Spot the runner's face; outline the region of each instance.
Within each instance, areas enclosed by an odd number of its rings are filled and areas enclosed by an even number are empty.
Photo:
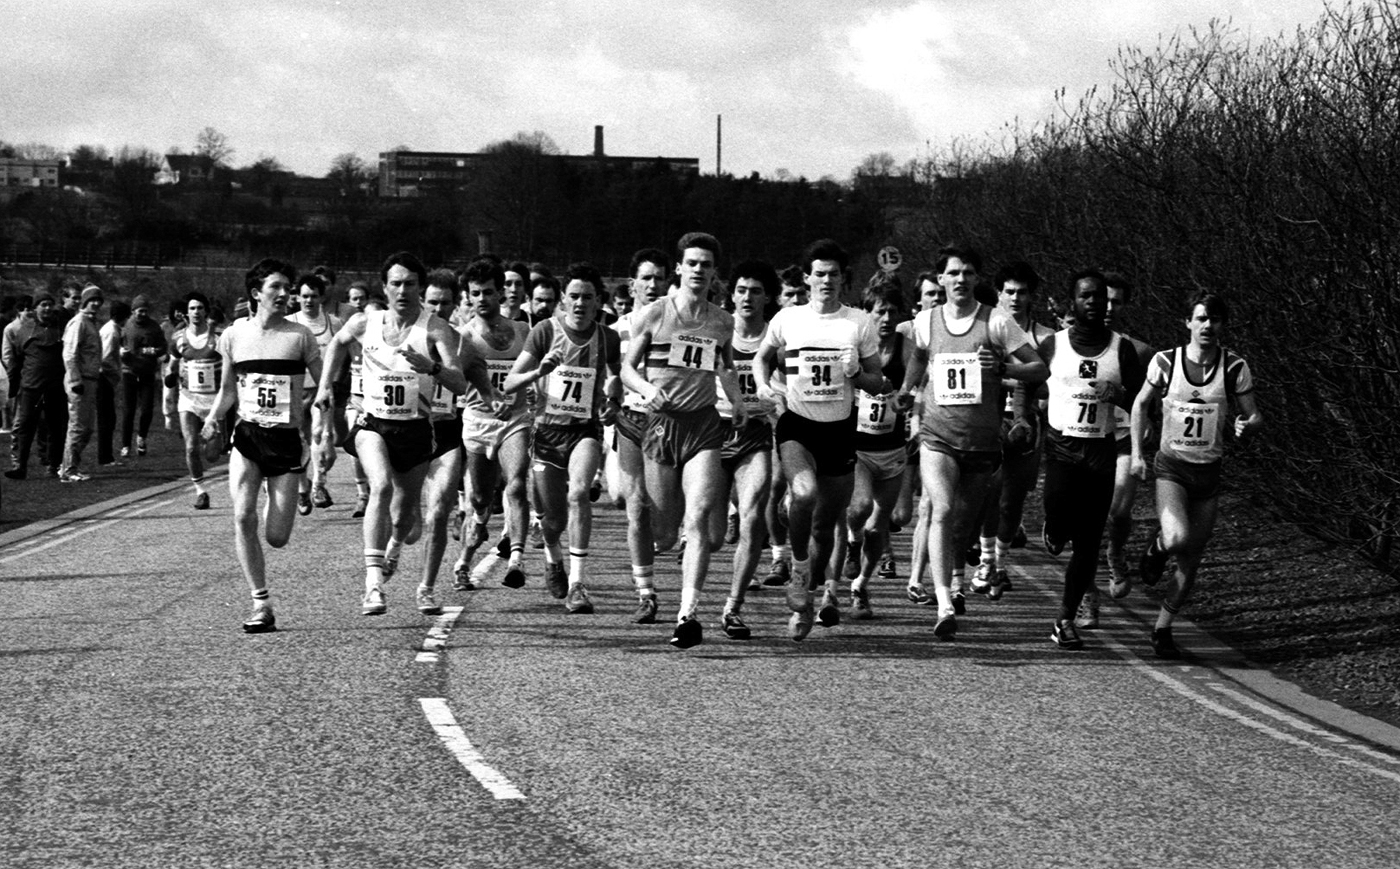
[[[304,311],[310,316],[314,317],[319,315],[321,303],[321,296],[316,290],[307,285],[302,285],[299,289],[298,295],[300,300],[301,308]]]
[[[564,314],[564,323],[574,330],[586,329],[593,321],[598,309],[598,292],[592,283],[574,278],[566,287],[560,307]]]
[[[527,278],[519,273],[506,270],[502,295],[502,303],[512,311],[519,310],[527,296]]]
[[[666,295],[668,283],[663,265],[652,262],[643,262],[638,266],[636,274],[631,282],[631,288],[634,299],[640,300],[638,304],[645,305]]]
[[[101,307],[103,303],[101,299],[92,299],[88,303],[81,305],[80,312],[94,317]]]
[[[843,275],[839,264],[832,260],[814,260],[811,264],[811,269],[805,279],[811,294],[811,301],[827,305],[839,304],[843,285]]]
[[[411,313],[419,307],[421,299],[421,288],[418,275],[413,271],[401,265],[394,265],[388,271],[385,282],[385,289],[390,308],[400,314]]]
[[[535,317],[540,318],[551,316],[557,304],[554,291],[547,287],[536,287],[533,291],[531,299],[531,312]]]
[[[676,268],[676,273],[680,277],[681,285],[703,299],[707,296],[715,271],[715,259],[713,253],[705,248],[686,248]]]
[[[1034,293],[1029,284],[1014,280],[1003,281],[1000,297],[1000,307],[1007,313],[1016,318],[1029,316],[1033,309]]]
[[[269,310],[279,314],[285,314],[292,289],[292,281],[286,276],[279,272],[268,275],[263,281],[257,292],[259,310]],[[133,310],[133,316],[137,316],[138,312]]]
[[[920,286],[920,310],[928,310],[943,305],[947,299],[947,293],[941,284],[936,281],[925,279]]]
[[[494,279],[485,283],[469,282],[467,296],[472,312],[488,321],[500,316],[500,293],[495,285]]]
[[[34,308],[36,319],[43,323],[48,323],[53,317],[55,310],[55,305],[53,301],[47,299],[37,303]]]
[[[783,284],[780,293],[778,302],[780,308],[785,308],[808,304],[809,297],[806,285],[798,286]]]
[[[1107,307],[1107,291],[1100,281],[1091,278],[1083,278],[1076,283],[1072,300],[1075,318],[1078,323],[1088,326],[1102,325]]]
[[[961,306],[965,306],[975,301],[974,293],[979,281],[978,271],[973,264],[965,262],[957,257],[950,257],[939,277],[948,299]]]
[[[746,319],[761,318],[767,302],[767,295],[763,283],[755,278],[740,278],[735,284],[732,295],[736,315]]]
[[[1106,312],[1104,318],[1105,326],[1121,330],[1126,327],[1128,302],[1127,293],[1120,287],[1109,286],[1107,290]]]
[[[358,312],[363,312],[366,308],[369,297],[367,293],[359,287],[349,289],[347,296],[348,303]]]
[[[435,315],[445,320],[449,318],[455,305],[454,299],[451,290],[435,285],[430,284],[424,294],[424,305]]]
[[[897,325],[900,321],[900,315],[898,309],[886,302],[879,302],[871,309],[870,313],[877,327],[877,332],[880,337],[888,337],[895,334]]]
[[[208,309],[203,303],[197,300],[192,300],[188,302],[186,312],[187,318],[190,323],[198,327],[202,327],[208,321]]]
[[[1199,347],[1208,348],[1219,346],[1223,339],[1226,325],[1226,321],[1217,315],[1212,315],[1208,313],[1205,305],[1199,304],[1194,307],[1191,317],[1186,322],[1187,327],[1191,334],[1191,341]]]

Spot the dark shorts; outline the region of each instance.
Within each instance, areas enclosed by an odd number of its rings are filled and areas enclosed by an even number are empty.
[[[731,426],[721,450],[721,464],[726,473],[732,476],[740,465],[749,455],[773,449],[773,430],[770,424],[760,419],[750,419],[743,429],[735,429]]]
[[[306,462],[300,430],[295,428],[264,427],[245,421],[239,421],[233,430],[232,439],[234,448],[247,459],[256,465],[265,478],[275,477],[290,473],[305,473]]]
[[[711,406],[697,411],[675,413],[665,412],[652,413],[648,417],[642,446],[644,454],[655,462],[674,467],[680,467],[703,451],[721,449],[725,443],[728,427]]]
[[[879,482],[902,477],[908,465],[907,451],[903,446],[885,450],[857,450],[857,464],[867,470],[871,480]]]
[[[1169,481],[1180,485],[1185,489],[1188,499],[1192,501],[1202,501],[1217,497],[1221,486],[1222,476],[1222,465],[1220,461],[1205,463],[1194,463],[1171,457],[1159,451],[1154,459],[1154,471],[1157,479]]]
[[[434,440],[434,446],[430,459],[436,459],[451,452],[462,445],[462,437],[463,423],[460,417],[434,419],[432,423]]]
[[[995,473],[1002,465],[1003,456],[1001,451],[982,451],[960,450],[940,441],[934,440],[926,440],[923,445],[928,450],[951,456],[956,460],[960,472],[964,474],[987,473]]]
[[[1131,455],[1131,436],[1123,436],[1115,439],[1116,453],[1119,456],[1124,456]]]
[[[383,420],[366,414],[361,416],[343,444],[345,451],[358,458],[354,442],[361,431],[377,434],[385,443],[392,470],[402,473],[428,461],[435,455],[434,428],[431,422],[425,418],[402,421]]]
[[[639,448],[641,448],[647,420],[647,414],[641,411],[623,407],[619,410],[614,423],[615,432],[620,436],[624,437]]]
[[[817,422],[789,410],[780,416],[775,431],[776,440],[780,447],[785,442],[796,442],[805,448],[812,456],[818,476],[842,476],[853,473],[856,461],[855,439],[856,429],[855,411],[846,419],[833,422]]]
[[[531,455],[536,462],[543,463],[564,471],[568,471],[570,455],[578,444],[587,439],[602,440],[602,426],[598,421],[592,420],[580,424],[566,425],[537,424],[534,428],[531,443]]]

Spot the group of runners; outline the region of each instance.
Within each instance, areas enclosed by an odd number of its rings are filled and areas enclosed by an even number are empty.
[[[834,240],[816,241],[780,276],[770,264],[744,260],[720,279],[721,243],[706,233],[688,233],[670,255],[656,248],[636,252],[614,323],[601,322],[607,291],[596,267],[574,264],[557,280],[487,256],[459,271],[429,270],[408,252],[391,255],[381,267],[382,301],[361,286],[344,321],[324,311],[325,279],[264,259],[246,274],[250,314],[213,337],[194,297],[177,348],[182,415],[193,479],[202,480],[201,454],[227,443],[237,554],[255,603],[243,630],[255,633],[276,629],[260,538],[275,548],[288,543],[295,516],[333,503],[325,476],[341,447],[355,459],[363,537],[365,616],[386,612],[385,581],[397,571],[403,546],[425,544],[414,604],[426,616],[440,613],[438,578],[451,534],[461,540],[451,571],[456,590],[471,591],[493,514],[503,514],[504,585],[519,589],[529,579],[524,554],[532,514],[539,517],[545,589],[571,614],[593,613],[588,558],[600,477],[625,514],[638,624],[660,617],[654,561],[679,548],[681,583],[670,644],[685,649],[703,642],[702,596],[715,551],[733,542],[730,582],[717,627],[734,640],[752,635],[742,613],[747,593],[766,585],[784,586],[792,640],[805,640],[815,626],[872,618],[870,582],[897,573],[888,545],[891,531],[915,523],[906,598],[934,609],[932,636],[953,640],[970,591],[998,601],[1011,589],[1012,550],[1024,544],[1023,504],[1043,473],[1045,522],[1038,537],[1049,554],[1065,557],[1063,596],[1049,636],[1060,648],[1081,648],[1078,630],[1098,626],[1097,570],[1107,526],[1109,594],[1121,599],[1134,584],[1126,554],[1136,482],[1155,477],[1160,531],[1143,551],[1137,576],[1152,585],[1176,562],[1150,642],[1159,657],[1177,657],[1170,625],[1189,595],[1215,519],[1226,435],[1245,437],[1262,426],[1248,365],[1222,345],[1229,307],[1216,293],[1193,295],[1182,310],[1189,341],[1159,353],[1122,333],[1133,287],[1124,277],[1087,268],[1072,275],[1058,330],[1036,322],[1042,282],[1029,263],[1011,262],[985,285],[980,254],[966,247],[945,247],[919,279],[916,315],[897,280],[871,282],[857,308],[848,305],[850,257]],[[528,281],[550,298],[518,320]],[[301,312],[287,316],[291,296],[301,296]],[[769,570],[759,571],[765,545],[772,549]],[[258,501],[265,489],[266,505],[259,534]]]

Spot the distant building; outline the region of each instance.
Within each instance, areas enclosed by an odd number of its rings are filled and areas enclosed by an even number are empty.
[[[421,196],[434,190],[457,189],[466,186],[485,163],[494,157],[490,152],[428,152],[400,150],[379,153],[378,188],[380,196],[397,198]],[[586,170],[599,169],[642,171],[659,165],[676,174],[694,175],[699,173],[699,158],[667,157],[615,156],[605,154],[603,147],[603,126],[596,126],[594,150],[591,155],[544,155],[545,159]]]
[[[11,157],[0,157],[0,187],[17,187],[58,188],[60,184],[60,171],[62,160],[35,160]]]
[[[155,183],[163,185],[202,184],[211,182],[219,170],[217,163],[210,156],[197,154],[168,154],[163,157],[161,166],[155,177]]]

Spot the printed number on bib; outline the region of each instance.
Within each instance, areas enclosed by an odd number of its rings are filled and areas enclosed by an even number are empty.
[[[1066,436],[1084,438],[1102,438],[1115,428],[1115,418],[1113,406],[1099,400],[1096,390],[1092,387],[1083,387],[1070,390],[1057,397],[1052,397],[1052,408],[1055,412],[1049,422]]]
[[[292,377],[288,375],[246,373],[239,375],[238,386],[239,416],[243,419],[258,425],[290,424],[291,420],[291,391]]]
[[[186,360],[182,362],[186,390],[190,393],[200,395],[208,395],[215,394],[219,387],[219,376],[221,372],[221,361],[213,359],[199,359],[197,360]]]
[[[418,374],[414,372],[388,371],[367,374],[364,379],[364,408],[369,415],[382,419],[411,419],[418,416],[419,384]]]
[[[735,368],[739,391],[744,407],[752,412],[764,409],[765,404],[757,395],[756,379],[753,370],[753,361],[749,359],[735,360]]]
[[[928,376],[933,387],[935,404],[942,406],[975,405],[982,402],[982,368],[978,354],[949,354],[941,353],[935,355],[933,369]]]
[[[352,395],[363,396],[363,384],[362,361],[353,359],[350,363],[350,391]]]
[[[1213,448],[1216,444],[1218,429],[1218,408],[1212,404],[1198,404],[1180,401],[1174,405],[1164,419],[1164,438],[1171,448],[1178,451],[1191,452],[1195,451],[1204,452]]]
[[[857,418],[857,429],[860,433],[872,435],[886,435],[892,433],[895,429],[898,413],[894,405],[895,394],[872,395],[863,391],[858,391]]]
[[[546,410],[547,414],[586,419],[593,417],[593,405],[597,372],[590,367],[560,365],[548,374],[548,384]]]
[[[430,401],[430,409],[433,414],[444,415],[451,415],[454,404],[455,394],[450,391],[441,383],[435,382]]]
[[[676,336],[671,343],[667,363],[669,367],[707,371],[715,370],[717,341],[713,338],[681,334]]]
[[[807,402],[825,402],[843,400],[846,380],[842,366],[840,350],[801,350],[798,355],[798,367],[795,388],[796,395]]]

